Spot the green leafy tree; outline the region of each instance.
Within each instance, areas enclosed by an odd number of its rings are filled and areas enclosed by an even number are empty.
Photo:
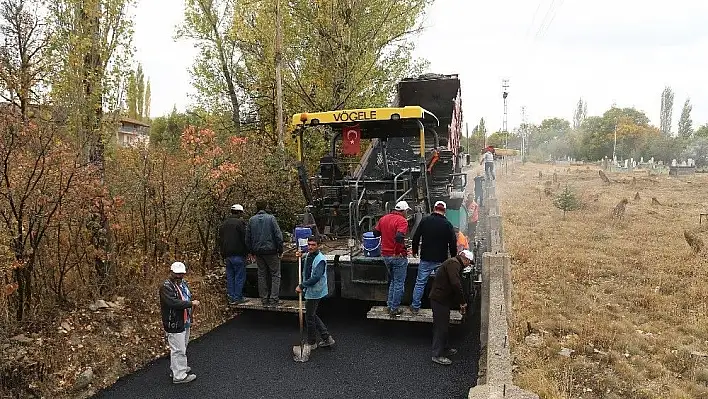
[[[587,103],[581,98],[580,98],[576,107],[573,120],[573,129],[578,130],[582,123],[587,117]]]
[[[137,118],[137,100],[136,102],[137,94],[137,85],[135,73],[132,70],[129,75],[126,90],[126,98],[127,112],[127,116],[131,118]]]
[[[152,121],[150,129],[150,141],[151,145],[175,151],[179,149],[181,135],[188,126],[201,126],[205,125],[205,121],[206,113],[202,110],[195,110],[188,113],[179,113],[174,106],[172,112],[165,116],[156,117]]]
[[[284,106],[287,114],[309,110],[322,110],[385,105],[392,101],[395,85],[400,79],[423,70],[425,65],[414,60],[412,35],[419,30],[419,21],[430,0],[385,1],[373,3],[326,0],[314,3],[303,0],[282,3]],[[259,133],[258,138],[268,144],[277,143],[275,99],[275,0],[255,2],[235,2],[231,0],[187,0],[185,20],[179,36],[196,40],[201,52],[191,71],[200,103],[207,109],[221,113],[230,110],[234,121],[243,114],[243,126]]]
[[[479,148],[481,150],[484,145],[487,145],[487,131],[484,118],[481,118],[477,127],[478,133],[482,138],[483,140],[482,139],[483,146]]]
[[[692,106],[688,97],[683,105],[682,112],[680,118],[678,122],[678,136],[684,139],[689,139],[694,135],[691,117]]]
[[[673,108],[674,98],[674,93],[670,87],[666,86],[662,93],[661,99],[660,120],[660,130],[662,135],[667,136],[671,136],[671,129]]]
[[[571,131],[570,122],[561,118],[551,118],[547,119],[544,119],[539,127],[539,130],[535,142],[538,144],[546,144],[554,140],[563,139]]]
[[[508,138],[510,134],[500,131],[496,131],[487,137],[487,145],[492,146],[496,148],[503,148],[505,145],[505,143]]]
[[[555,206],[563,211],[563,218],[565,221],[566,212],[575,210],[580,209],[581,204],[580,201],[574,192],[566,185],[565,189],[555,197],[554,202]]]
[[[606,157],[611,158],[613,144],[612,131],[614,127],[613,123],[607,121],[605,118],[597,116],[590,116],[581,125],[581,129],[582,135],[580,140],[581,146],[580,150],[581,158],[588,160],[597,160]]]
[[[146,86],[144,73],[141,64],[138,65],[135,71],[131,70],[129,74],[126,94],[127,116],[134,119],[141,120],[149,118],[149,106],[150,96],[149,79]]]
[[[686,148],[681,154],[681,156],[684,160],[690,158],[695,160],[697,167],[703,167],[708,166],[708,137],[704,136],[700,136],[702,137],[697,137],[693,140],[690,143]]]
[[[590,117],[581,125],[580,134],[576,142],[580,143],[579,157],[589,160],[597,160],[606,157],[611,158],[613,153],[615,130],[617,134],[617,142],[616,153],[619,158],[638,158],[642,156],[650,142],[658,138],[658,129],[650,126],[648,117],[642,112],[633,108],[622,108],[612,107],[600,117]]]
[[[236,11],[237,2],[233,0],[187,0],[185,4],[184,21],[178,30],[176,38],[193,40],[199,52],[191,69],[193,84],[197,91],[196,99],[203,108],[215,113],[228,113],[230,117],[230,127],[238,135],[241,127],[241,109],[242,83],[238,79],[243,73],[242,49],[247,44],[238,42],[236,20],[239,16]],[[258,7],[268,2],[248,2],[254,7]],[[263,47],[253,51],[264,51]]]
[[[148,120],[150,119],[151,97],[151,88],[150,79],[148,79],[146,85],[145,89],[144,104],[144,119]]]
[[[708,124],[704,124],[698,128],[694,134],[695,137],[708,137]]]
[[[531,150],[531,157],[536,160],[541,161],[545,161],[551,159],[557,159],[568,156],[574,155],[570,147],[570,135],[571,131],[570,122],[561,118],[549,118],[542,121],[539,126],[529,126],[529,147]]]
[[[135,98],[136,106],[136,113],[135,117],[138,119],[142,119],[144,114],[144,106],[145,84],[145,80],[144,75],[141,64],[138,64],[135,77],[136,83],[136,100]]]

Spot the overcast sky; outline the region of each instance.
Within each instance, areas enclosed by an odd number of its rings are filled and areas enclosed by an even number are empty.
[[[521,107],[526,106],[529,122],[539,123],[544,118],[556,116],[572,119],[574,107],[581,96],[588,102],[588,115],[599,115],[615,103],[620,107],[633,106],[645,112],[654,124],[658,126],[661,94],[665,85],[671,86],[675,93],[673,124],[675,130],[682,106],[687,97],[692,98],[694,127],[708,122],[708,0],[649,1],[645,0],[501,0],[486,2],[467,0],[437,0],[425,20],[426,29],[418,39],[417,55],[431,61],[431,72],[459,74],[462,81],[463,113],[471,128],[484,116],[489,130],[501,129],[503,110],[501,79],[509,79],[508,124],[510,129],[521,123]],[[152,102],[151,117],[168,113],[175,104],[180,111],[190,104],[188,93],[193,91],[188,71],[195,53],[191,44],[173,40],[176,25],[182,21],[183,0],[138,0],[135,31],[136,60],[143,63],[145,74],[151,78]]]

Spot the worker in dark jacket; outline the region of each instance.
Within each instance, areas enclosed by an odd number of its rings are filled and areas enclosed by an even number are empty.
[[[234,204],[231,208],[231,213],[224,221],[220,227],[219,232],[219,239],[220,253],[225,262],[226,274],[227,295],[230,305],[237,305],[245,302],[243,295],[243,289],[246,277],[246,271],[245,267],[248,250],[246,243],[246,225],[243,219],[244,209],[242,205],[238,204]]]
[[[446,260],[439,268],[436,273],[429,296],[433,314],[432,362],[444,365],[449,365],[453,362],[447,357],[457,353],[456,349],[448,347],[448,333],[451,308],[459,305],[461,314],[465,314],[467,307],[462,284],[462,270],[473,261],[472,251],[464,250],[457,256]]]
[[[250,218],[246,231],[246,243],[251,253],[255,256],[258,267],[258,285],[259,295],[264,306],[277,306],[281,304],[279,297],[281,274],[281,257],[283,253],[283,235],[275,217],[265,211],[267,203],[260,200],[256,202],[257,214]],[[268,279],[270,275],[270,285]]]
[[[445,217],[446,205],[443,201],[436,201],[434,208],[434,212],[422,219],[412,239],[412,251],[414,256],[418,256],[419,245],[422,238],[422,243],[420,246],[420,259],[411,307],[412,314],[417,314],[421,306],[421,302],[429,276],[436,270],[441,263],[448,259],[448,251],[450,257],[454,257],[457,253],[456,236],[453,226]]]
[[[408,232],[408,222],[405,215],[410,208],[406,201],[400,201],[395,206],[394,210],[380,218],[373,230],[374,236],[381,238],[381,254],[388,271],[389,279],[389,288],[387,302],[387,308],[390,316],[395,317],[399,316],[403,313],[403,309],[399,308],[404,290],[408,264],[407,252],[405,244],[405,237]]]
[[[478,171],[476,176],[474,179],[474,194],[475,200],[480,207],[483,206],[483,185],[485,179],[481,171]]]
[[[189,341],[191,318],[191,308],[199,305],[199,300],[191,300],[191,293],[183,279],[186,272],[186,265],[181,262],[175,262],[171,265],[169,278],[164,281],[159,291],[162,321],[170,350],[170,368],[174,383],[188,383],[196,379],[196,374],[187,374],[192,370],[187,364],[186,350]]]

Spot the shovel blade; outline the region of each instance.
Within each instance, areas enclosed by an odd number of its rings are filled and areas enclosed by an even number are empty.
[[[306,362],[308,361],[310,356],[310,351],[311,353],[309,346],[305,345],[295,345],[297,346],[293,346],[292,350],[293,354],[293,360],[297,362]]]

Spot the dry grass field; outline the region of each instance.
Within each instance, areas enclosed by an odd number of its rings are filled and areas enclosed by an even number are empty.
[[[699,232],[699,212],[708,212],[708,175],[698,175],[675,178],[666,175],[651,176],[646,173],[608,173],[611,184],[602,182],[596,166],[559,166],[517,163],[505,174],[499,173],[497,193],[502,206],[505,245],[513,260],[513,326],[511,334],[515,384],[538,393],[543,398],[708,398],[708,248],[695,254],[684,236],[684,229],[708,243],[708,233]],[[553,199],[567,184],[582,201],[582,208],[568,213],[565,221],[561,211],[553,205]],[[623,218],[613,218],[613,209],[624,197],[628,200]]]

